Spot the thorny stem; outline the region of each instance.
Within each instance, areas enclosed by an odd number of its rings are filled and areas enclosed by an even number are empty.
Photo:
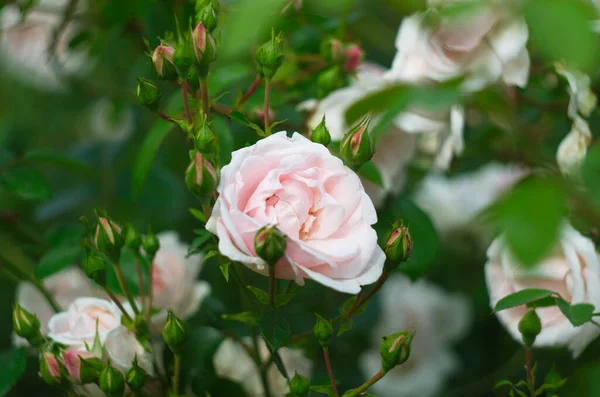
[[[119,300],[110,289],[106,286],[103,287],[104,290],[111,299],[116,305],[122,313],[125,318],[130,322],[133,323],[133,320],[129,314],[123,306]]]
[[[114,263],[113,266],[115,273],[121,289],[131,306],[134,313],[139,315],[139,311],[137,305],[132,295],[127,286],[122,270],[118,264]]]
[[[531,397],[535,397],[535,381],[532,366],[532,349],[527,347],[525,349],[525,354],[526,370],[528,387]]]
[[[163,112],[162,111],[158,111],[157,114],[158,116],[167,121],[174,123],[176,123],[175,120]]]
[[[374,384],[380,380],[385,376],[386,372],[382,369],[379,369],[381,370],[374,375],[374,376],[367,380],[367,381],[357,388],[349,391],[345,393],[344,397],[352,397],[357,396],[361,393],[365,391]]]
[[[181,89],[184,106],[186,119],[190,123],[192,123],[192,115],[189,104],[188,95],[188,89],[189,91],[188,83],[184,81],[184,82],[181,83]]]
[[[235,107],[237,108],[241,106],[253,95],[263,79],[259,76],[257,76],[252,84],[243,96],[238,102]]]
[[[327,347],[323,347],[323,352],[327,369],[334,397],[339,397],[339,393],[338,392],[336,383],[335,378],[332,367],[329,353],[329,349]]]
[[[264,109],[264,121],[265,135],[268,136],[271,134],[269,120],[269,113],[270,91],[270,87],[271,89],[270,81],[269,79],[265,79],[265,88]]]
[[[206,117],[208,117],[210,112],[210,107],[208,93],[208,81],[206,78],[201,81],[201,98],[203,106],[203,111]]]

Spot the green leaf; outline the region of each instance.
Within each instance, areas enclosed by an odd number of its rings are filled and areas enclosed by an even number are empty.
[[[259,135],[264,135],[264,132],[260,126],[248,120],[244,114],[236,110],[234,110],[229,113],[230,118],[238,123],[251,128],[258,132]]]
[[[25,348],[17,348],[0,353],[0,397],[7,395],[10,390],[18,380],[24,373],[26,368],[26,353]]]
[[[213,357],[224,338],[222,333],[218,330],[214,328],[202,326],[203,327],[190,327],[188,333],[188,340],[185,348],[182,353],[182,383],[190,384],[194,394],[200,396],[204,395],[203,391],[211,388],[216,380],[216,376],[213,364]]]
[[[502,381],[498,381],[494,386],[494,389],[505,386],[508,386],[513,387],[513,383],[511,381],[507,380],[500,380]]]
[[[93,169],[87,164],[79,160],[74,159],[63,153],[47,149],[35,149],[27,152],[23,157],[23,161],[26,161],[30,163],[48,163],[86,173],[92,173]]]
[[[243,312],[235,314],[222,314],[222,318],[226,320],[235,321],[241,322],[250,325],[259,325],[262,319],[262,315],[258,313],[248,312]]]
[[[496,312],[521,305],[526,304],[540,300],[546,298],[555,294],[554,292],[549,290],[543,289],[524,289],[519,291],[512,294],[508,295],[503,298],[499,300],[495,306],[493,311]]]
[[[201,222],[204,223],[206,223],[206,218],[203,212],[197,209],[191,208],[189,210],[192,215]]]
[[[370,161],[363,164],[358,171],[358,175],[367,180],[377,185],[378,186],[383,187],[383,181],[380,173],[376,166]]]
[[[59,247],[79,245],[84,235],[85,229],[84,225],[80,222],[75,223],[68,223],[59,225],[49,230],[46,234],[46,239],[49,245],[55,248]]]
[[[330,385],[310,385],[310,390],[315,392],[317,393],[324,394],[330,397],[333,397],[333,393],[332,386]]]
[[[582,325],[586,323],[592,319],[595,307],[591,304],[585,303],[576,304],[572,305],[568,302],[561,298],[556,298],[557,305],[561,311],[565,316],[570,321],[573,326],[577,327]]]
[[[0,183],[9,191],[26,200],[38,201],[50,199],[52,195],[51,189],[45,177],[36,170],[22,166],[16,166],[0,174]]]
[[[252,286],[248,285],[246,288],[250,290],[261,304],[269,305],[269,297],[268,293],[259,288]]]
[[[188,257],[203,250],[203,246],[211,239],[213,235],[205,229],[199,229],[195,231],[198,236],[191,243],[188,250]]]
[[[160,121],[153,126],[145,138],[138,153],[134,166],[131,184],[132,195],[135,199],[140,195],[150,172],[151,171],[154,159],[161,145],[166,137],[172,129],[172,125],[167,122]]]
[[[536,178],[530,178],[520,184],[506,197],[489,210],[490,220],[497,228],[499,232],[503,232],[507,242],[511,250],[524,266],[530,266],[542,259],[549,251],[555,243],[565,211],[564,193],[553,181]]]
[[[80,245],[75,245],[73,246],[63,246],[52,250],[46,253],[41,259],[34,271],[35,274],[38,279],[43,279],[52,275],[74,264],[81,251]]]
[[[599,64],[596,55],[598,51],[598,40],[596,34],[592,30],[590,26],[592,22],[596,18],[594,10],[591,5],[581,1],[561,0],[533,0],[526,3],[525,16],[529,31],[529,38],[531,47],[538,51],[550,61],[564,61],[571,66],[590,72]]]
[[[275,311],[276,312],[266,312],[260,323],[261,334],[269,346],[271,350],[276,350],[286,344],[289,340],[291,336],[291,326],[279,312]]]
[[[341,323],[336,336],[340,336],[349,331],[350,331],[353,325],[353,318],[351,317],[344,317]]]
[[[231,264],[232,263],[228,261],[223,263],[219,266],[219,267],[224,277],[227,282],[229,281],[229,268]]]
[[[121,252],[119,267],[123,273],[126,285],[134,296],[139,296],[140,292],[139,285],[139,281],[136,264],[139,259],[132,250],[127,247],[124,247]],[[124,296],[114,269],[108,262],[107,264],[107,284],[110,290],[116,294],[122,296]],[[147,286],[147,277],[146,272],[143,272],[145,283]],[[146,262],[139,263],[143,268],[147,268]]]

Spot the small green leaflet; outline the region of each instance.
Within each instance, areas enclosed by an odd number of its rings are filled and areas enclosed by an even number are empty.
[[[549,290],[543,289],[524,289],[509,295],[499,300],[495,306],[493,311],[496,312],[521,305],[526,304],[540,300],[546,298],[555,294],[554,292]]]

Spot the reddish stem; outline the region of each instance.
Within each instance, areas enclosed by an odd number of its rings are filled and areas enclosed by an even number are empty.
[[[193,120],[192,118],[192,114],[189,105],[188,94],[189,88],[188,83],[184,81],[181,85],[182,96],[183,100],[186,118],[190,124]]]
[[[262,80],[261,76],[257,76],[252,84],[237,104],[236,107],[239,107],[245,103],[254,93],[260,84]]]
[[[332,388],[333,394],[334,397],[338,397],[339,395],[331,363],[328,348],[324,347],[323,350],[326,365]]]

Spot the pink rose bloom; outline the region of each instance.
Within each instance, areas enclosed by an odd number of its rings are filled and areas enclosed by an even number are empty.
[[[502,237],[495,240],[488,249],[488,261],[485,266],[485,274],[492,307],[503,297],[527,288],[542,288],[556,292],[571,304],[589,303],[595,306],[597,312],[600,307],[600,263],[593,242],[579,233],[571,225],[564,225],[557,244],[548,256],[532,267],[525,268],[518,263]],[[535,340],[534,347],[555,347],[564,346],[569,348],[575,358],[582,353],[586,346],[600,335],[600,329],[590,322],[575,328],[556,306],[535,309],[542,323],[542,330]],[[523,305],[495,313],[499,320],[516,341],[522,343],[518,327],[519,322],[527,310]]]
[[[301,286],[306,277],[341,292],[359,293],[361,285],[373,283],[381,275],[385,257],[377,242],[377,236],[371,225],[377,222],[376,212],[357,175],[345,166],[322,145],[314,143],[296,132],[289,139],[284,132],[279,132],[233,153],[231,163],[222,169],[218,191],[220,195],[205,228],[219,237],[219,249],[222,254],[264,275],[268,274],[268,266],[254,251],[254,235],[264,225],[275,225],[287,236],[287,250],[275,268],[276,278],[293,279]]]
[[[109,333],[121,325],[121,313],[117,306],[112,302],[103,299],[93,298],[77,298],[69,307],[67,311],[56,314],[49,319],[48,326],[49,330],[48,337],[59,343],[84,349],[85,344],[92,346],[97,332],[101,343],[104,343]]]

